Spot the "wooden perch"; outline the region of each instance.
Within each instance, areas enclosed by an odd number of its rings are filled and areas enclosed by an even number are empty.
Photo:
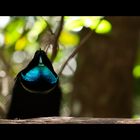
[[[0,124],[140,124],[140,119],[133,119],[117,118],[96,118],[80,117],[41,117],[41,118],[25,119],[17,120],[19,119],[12,120],[4,119],[0,119]]]

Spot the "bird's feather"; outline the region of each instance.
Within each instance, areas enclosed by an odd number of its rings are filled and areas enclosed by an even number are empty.
[[[61,101],[61,90],[59,84],[59,78],[55,72],[51,63],[44,51],[40,50],[35,53],[34,57],[31,61],[26,68],[19,72],[16,78],[15,85],[14,84],[11,102],[7,116],[7,118],[32,118],[39,117],[58,116],[59,114],[60,107]]]

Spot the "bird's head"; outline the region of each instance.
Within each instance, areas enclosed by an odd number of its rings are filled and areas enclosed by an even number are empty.
[[[53,68],[52,64],[46,54],[43,50],[39,50],[37,51],[36,51],[34,56],[33,58],[26,68],[21,71],[19,76],[21,84],[25,90],[35,93],[41,93],[39,92],[46,93],[47,93],[51,91],[55,88],[58,83],[59,78],[58,77]]]

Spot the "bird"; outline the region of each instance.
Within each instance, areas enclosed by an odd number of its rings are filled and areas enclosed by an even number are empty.
[[[52,64],[47,55],[42,49],[36,51],[33,58],[25,68],[18,73],[15,79],[15,82],[12,91],[12,96],[7,115],[7,119],[24,119],[41,117],[60,116],[60,109],[61,103],[62,93],[59,82],[59,78],[52,65]]]

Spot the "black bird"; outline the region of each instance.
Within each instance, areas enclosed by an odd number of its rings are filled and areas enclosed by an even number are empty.
[[[39,50],[35,53],[34,57],[25,69],[24,69],[18,73],[15,82],[12,95],[11,102],[7,115],[7,118],[10,119],[18,118],[21,119],[31,118],[40,117],[59,116],[59,113],[61,101],[61,97],[62,95],[61,90],[59,86],[59,78],[57,74],[55,72],[51,63],[46,54],[43,50]]]

